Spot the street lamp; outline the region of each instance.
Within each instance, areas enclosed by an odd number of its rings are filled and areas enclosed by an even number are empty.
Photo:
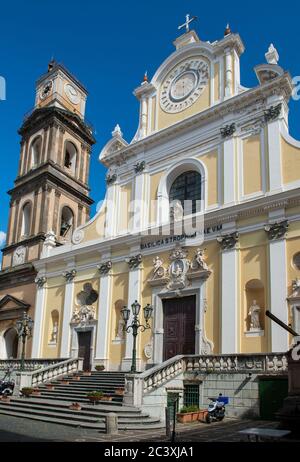
[[[144,316],[146,323],[145,325],[141,325],[138,318],[141,306],[136,300],[131,306],[132,313],[133,315],[133,319],[131,324],[127,326],[129,320],[130,314],[130,310],[125,305],[121,311],[121,314],[125,324],[124,327],[124,331],[129,332],[132,328],[133,342],[132,361],[131,370],[132,374],[136,372],[136,340],[138,333],[139,328],[143,332],[151,327],[149,324],[149,321],[152,316],[153,312],[153,308],[149,303],[143,308]]]
[[[33,326],[34,321],[28,316],[26,312],[23,312],[23,314],[22,318],[17,321],[16,322],[16,326],[19,338],[22,338],[22,347],[21,362],[21,366],[20,370],[23,371],[24,369],[25,354],[25,350],[26,338],[30,338],[32,336],[32,332]]]

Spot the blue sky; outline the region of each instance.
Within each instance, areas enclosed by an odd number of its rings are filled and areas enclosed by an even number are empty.
[[[198,0],[152,0],[147,2],[132,0],[123,1],[33,0],[13,0],[1,6],[0,51],[0,75],[5,77],[7,86],[7,101],[0,101],[0,144],[1,164],[0,195],[0,239],[7,226],[9,197],[5,192],[12,187],[17,172],[19,157],[19,138],[17,131],[22,122],[24,114],[33,107],[35,83],[38,77],[46,71],[48,62],[53,54],[57,61],[62,62],[89,90],[86,118],[95,126],[97,143],[93,150],[90,178],[91,195],[96,202],[103,198],[105,191],[105,168],[98,163],[98,156],[101,148],[107,141],[114,126],[119,123],[126,139],[131,140],[137,128],[138,116],[138,103],[131,92],[141,81],[145,70],[152,76],[159,65],[174,49],[172,42],[178,35],[177,26],[183,22],[186,12],[199,17],[195,27],[201,39],[212,41],[222,38],[226,22],[230,23],[232,31],[240,34],[247,49],[241,59],[241,83],[248,87],[258,85],[253,69],[255,65],[265,62],[264,54],[272,41],[280,54],[280,64],[294,76],[300,74],[299,52],[300,30],[299,25],[300,3],[289,1],[279,8],[274,2],[252,0],[251,4],[240,1],[220,1],[202,2]],[[290,130],[293,136],[300,138],[300,101],[291,103]]]

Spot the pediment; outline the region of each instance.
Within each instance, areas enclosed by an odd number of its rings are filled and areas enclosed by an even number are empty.
[[[24,311],[28,311],[29,307],[30,309],[30,304],[11,295],[7,294],[0,301],[0,320],[11,319],[16,319],[20,317]]]

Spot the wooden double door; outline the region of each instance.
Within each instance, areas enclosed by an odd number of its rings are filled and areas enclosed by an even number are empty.
[[[79,358],[83,358],[83,370],[86,371],[90,370],[91,368],[91,331],[81,331],[77,333],[78,335],[78,356]]]
[[[164,321],[163,325],[164,329],[163,358],[164,361],[174,356],[181,354],[195,354],[195,332],[196,310],[196,296],[188,296],[180,298],[169,299],[163,300],[163,309]]]

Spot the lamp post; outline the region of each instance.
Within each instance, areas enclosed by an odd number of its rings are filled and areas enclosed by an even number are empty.
[[[130,315],[130,309],[125,305],[121,311],[122,317],[125,323],[124,328],[124,332],[125,330],[128,334],[131,328],[132,329],[133,341],[132,361],[131,370],[132,373],[136,373],[136,340],[139,329],[143,332],[151,327],[149,321],[152,316],[153,311],[153,307],[149,304],[148,304],[143,308],[144,316],[146,322],[145,326],[139,322],[139,314],[141,306],[136,300],[131,306],[133,317],[132,323],[129,325],[127,325]]]
[[[24,372],[25,351],[26,337],[30,338],[32,335],[33,324],[34,322],[28,315],[25,311],[23,314],[22,318],[17,321],[16,322],[16,326],[19,338],[22,338],[22,345],[21,362],[21,366],[20,370]]]

